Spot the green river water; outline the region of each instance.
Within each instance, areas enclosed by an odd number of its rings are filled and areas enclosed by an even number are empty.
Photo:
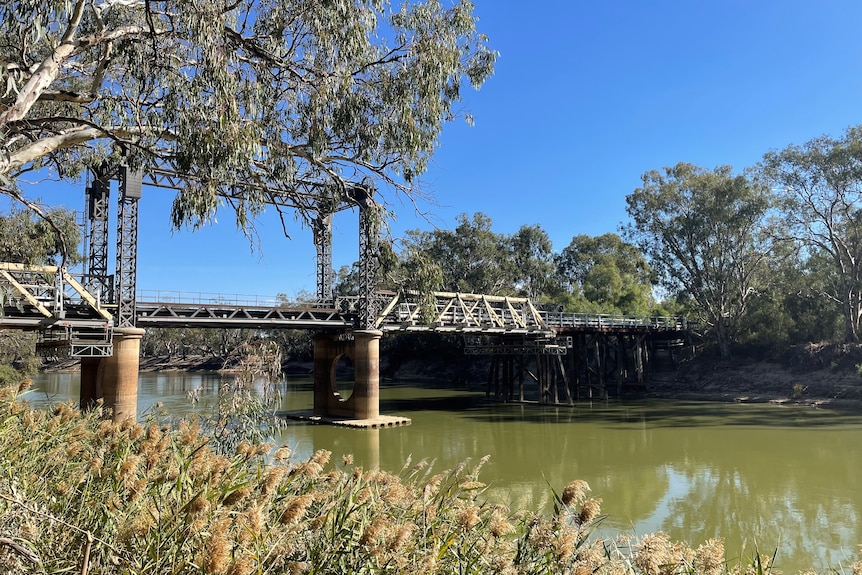
[[[332,450],[334,462],[351,453],[356,464],[398,471],[411,456],[414,463],[424,458],[434,461],[434,469],[442,471],[465,461],[491,455],[479,478],[489,486],[485,496],[519,509],[549,506],[552,488],[559,492],[571,479],[585,479],[593,489],[592,495],[603,499],[603,533],[623,531],[638,534],[662,530],[695,546],[712,537],[724,537],[729,558],[750,557],[756,548],[770,554],[777,549],[776,567],[789,574],[808,568],[849,567],[862,540],[862,413],[811,407],[668,401],[594,402],[567,407],[487,403],[482,391],[385,382],[381,390],[381,413],[411,417],[411,426],[370,430],[353,430],[291,421],[276,442],[290,445],[299,458],[321,449]],[[139,409],[143,413],[158,401],[173,415],[208,409],[220,381],[216,374],[144,373],[140,379]],[[40,374],[26,400],[35,405],[64,401],[77,402],[79,375],[75,374]],[[286,382],[285,410],[310,409],[312,402],[311,379],[293,379]],[[203,401],[194,408],[185,397],[188,390],[203,387]]]

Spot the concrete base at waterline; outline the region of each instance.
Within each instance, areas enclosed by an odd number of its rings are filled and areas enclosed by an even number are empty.
[[[315,415],[313,411],[303,411],[299,412],[279,412],[277,415],[284,418],[302,421],[307,421],[312,423],[354,428],[379,428],[411,425],[412,420],[406,417],[396,416],[378,415],[377,417],[365,419],[349,419],[341,417],[336,417],[319,415]]]

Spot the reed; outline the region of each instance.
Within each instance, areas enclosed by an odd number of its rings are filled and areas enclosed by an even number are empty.
[[[768,557],[729,566],[720,540],[712,540],[694,549],[658,533],[636,540],[591,538],[592,529],[601,518],[600,500],[590,496],[587,483],[575,480],[556,495],[553,513],[514,509],[485,502],[479,472],[484,460],[437,473],[427,461],[408,462],[399,473],[360,468],[347,459],[333,463],[328,451],[319,451],[305,461],[291,461],[288,449],[241,441],[231,453],[220,453],[199,420],[184,421],[175,426],[164,425],[154,417],[143,425],[130,420],[115,425],[98,410],[83,414],[65,404],[48,411],[31,409],[17,398],[17,388],[3,388],[0,397],[0,572],[148,575],[175,574],[229,575],[322,573],[501,574],[645,574],[761,575],[771,570]],[[856,563],[853,573],[862,574],[862,564]]]

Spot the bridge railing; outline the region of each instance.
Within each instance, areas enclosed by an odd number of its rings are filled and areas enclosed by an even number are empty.
[[[172,304],[185,304],[205,307],[210,306],[250,307],[261,308],[298,307],[314,305],[309,303],[290,302],[284,298],[276,296],[268,296],[249,294],[230,294],[210,292],[201,292],[170,290],[137,290],[136,295],[136,302]]]
[[[670,316],[645,316],[614,314],[598,314],[563,312],[541,311],[542,318],[549,326],[565,328],[607,329],[642,328],[665,331],[684,331],[688,328],[686,318]]]

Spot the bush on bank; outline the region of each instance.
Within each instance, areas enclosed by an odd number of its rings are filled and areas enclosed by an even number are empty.
[[[51,411],[33,410],[17,399],[17,388],[3,388],[0,399],[0,573],[159,574],[233,575],[315,573],[510,574],[569,573],[580,575],[597,573],[647,575],[748,573],[760,575],[769,566],[758,558],[749,565],[727,565],[721,540],[713,540],[693,549],[660,533],[629,542],[589,538],[590,529],[600,514],[600,500],[589,496],[587,483],[575,480],[556,495],[555,513],[515,511],[483,502],[477,474],[483,462],[436,474],[427,463],[407,464],[399,475],[354,466],[350,461],[330,462],[327,451],[319,451],[306,461],[292,461],[287,446],[270,453],[270,446],[241,443],[231,456],[219,455],[197,421],[186,421],[173,428],[153,421],[141,426],[130,420],[116,425],[97,412],[83,414],[64,404]]]

